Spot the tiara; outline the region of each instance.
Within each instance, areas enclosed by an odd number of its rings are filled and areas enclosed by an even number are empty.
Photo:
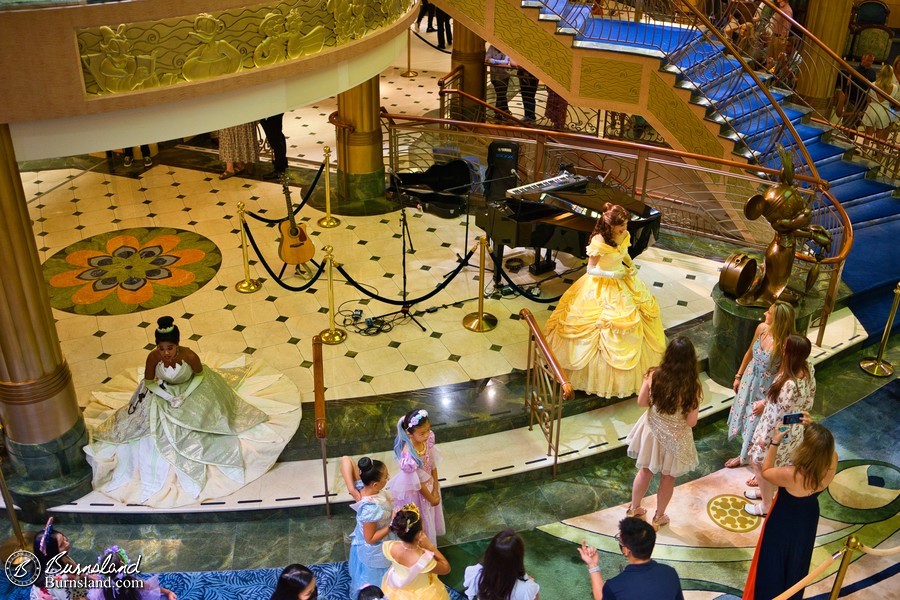
[[[174,331],[175,325],[171,325],[171,326],[164,328],[157,328],[156,331],[163,334],[168,333]]]
[[[423,409],[420,409],[414,413],[414,414],[409,420],[407,430],[416,426],[424,419],[428,419],[428,415],[427,411]]]
[[[417,505],[413,503],[409,503],[405,505],[399,510],[414,514],[416,518],[408,519],[405,529],[408,531],[415,524],[420,521],[421,517],[419,509]]]

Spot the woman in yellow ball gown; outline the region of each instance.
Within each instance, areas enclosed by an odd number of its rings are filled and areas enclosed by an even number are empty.
[[[659,364],[666,345],[658,302],[640,279],[627,251],[631,241],[626,227],[630,217],[628,211],[620,206],[607,203],[597,223],[587,248],[588,262],[587,272],[565,292],[546,325],[546,340],[574,388],[604,397],[627,397],[637,392],[648,369]]]

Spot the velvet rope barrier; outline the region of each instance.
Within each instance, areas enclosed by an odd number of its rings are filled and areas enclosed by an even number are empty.
[[[244,230],[255,252],[269,276],[277,282],[281,287],[290,291],[300,292],[306,290],[314,284],[324,271],[325,263],[323,262],[317,265],[317,270],[310,280],[301,286],[292,286],[283,282],[275,273],[268,264],[260,251],[249,227],[246,223],[243,223]]]
[[[534,297],[525,289],[518,285],[511,279],[502,266],[502,261],[498,262],[493,254],[490,254],[492,260],[494,264],[494,268],[514,291],[520,295],[525,297],[537,303],[548,304],[554,303],[561,299],[562,295],[552,298],[547,299]]]
[[[325,167],[324,161],[320,166],[311,184],[304,195],[300,203],[294,205],[293,212],[296,216],[310,198]],[[276,224],[284,221],[284,218],[271,219],[260,216],[252,212],[245,212],[246,216],[249,216],[258,221],[269,224]]]
[[[876,556],[888,556],[900,553],[900,546],[889,549],[878,549],[869,547],[861,544],[858,548],[862,552]]]
[[[795,584],[790,588],[773,599],[774,600],[787,600],[810,584],[819,577],[839,558],[847,551],[847,548],[843,548],[826,559],[805,577]]]
[[[342,265],[336,267],[339,273],[344,276],[348,284],[352,286],[362,293],[370,297],[386,304],[398,306],[409,306],[423,302],[433,297],[441,291],[461,272],[475,252],[473,247],[457,266],[456,268],[447,275],[445,280],[437,285],[435,289],[425,295],[412,299],[395,300],[381,296],[366,289],[349,275]]]

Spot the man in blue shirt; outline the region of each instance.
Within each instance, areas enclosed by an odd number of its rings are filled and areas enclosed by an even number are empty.
[[[585,541],[578,550],[590,573],[592,590],[594,600],[684,600],[678,575],[672,567],[658,563],[651,558],[656,539],[656,533],[652,526],[642,519],[631,517],[627,517],[619,522],[619,533],[615,536],[621,551],[629,563],[620,574],[604,582],[600,573],[599,560],[596,548],[587,546]]]

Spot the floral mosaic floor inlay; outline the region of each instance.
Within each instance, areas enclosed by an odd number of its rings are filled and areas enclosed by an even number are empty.
[[[222,261],[222,256],[217,246],[209,239],[195,232],[171,228],[143,227],[101,233],[70,245],[50,257],[43,266],[53,308],[80,315],[118,315],[161,307],[194,293],[215,276]]]

